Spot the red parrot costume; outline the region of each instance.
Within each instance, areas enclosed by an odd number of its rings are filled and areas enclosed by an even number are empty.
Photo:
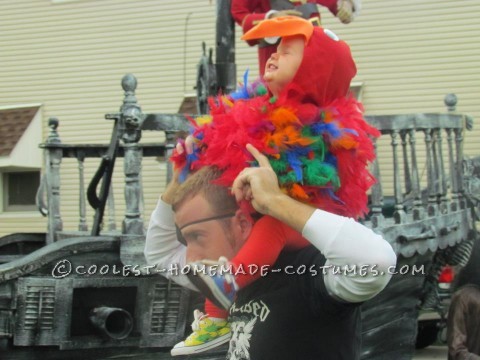
[[[350,83],[356,72],[356,67],[347,44],[339,39],[331,32],[320,27],[313,27],[310,22],[296,17],[287,17],[263,21],[243,37],[248,39],[254,37],[304,35],[306,40],[302,62],[291,83],[286,86],[277,98],[273,97],[261,82],[249,85],[246,80],[244,86],[236,93],[210,100],[211,113],[205,124],[196,126],[192,133],[197,142],[197,150],[191,155],[175,154],[172,158],[177,168],[181,168],[184,175],[205,165],[218,167],[224,173],[217,181],[224,186],[231,186],[234,179],[244,168],[253,165],[254,159],[244,146],[249,143],[267,156],[279,180],[280,187],[292,197],[326,211],[358,219],[367,213],[367,190],[376,182],[366,167],[375,157],[372,138],[380,136],[379,132],[364,121],[362,105],[348,94]],[[256,222],[249,238],[237,255],[230,260],[234,267],[254,265],[272,265],[283,249],[298,249],[310,244],[299,233],[273,218],[265,216]],[[247,275],[236,276],[238,285],[244,287],[258,276]]]

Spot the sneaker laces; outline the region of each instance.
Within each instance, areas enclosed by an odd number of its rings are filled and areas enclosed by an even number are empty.
[[[238,291],[238,286],[235,280],[235,277],[233,273],[232,274],[233,267],[226,257],[222,256],[221,256],[218,261],[221,265],[222,270],[223,268],[224,277],[225,281],[235,289],[235,291]]]
[[[207,317],[208,317],[208,314],[205,314],[200,311],[196,309],[194,311],[194,320],[192,323],[191,328],[192,326],[192,331],[195,332],[200,330],[200,322]]]

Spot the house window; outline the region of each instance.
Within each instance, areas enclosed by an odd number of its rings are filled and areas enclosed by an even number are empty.
[[[36,209],[35,202],[36,193],[40,183],[40,171],[25,171],[23,172],[3,172],[3,209],[5,212],[22,211],[31,211]]]
[[[24,104],[26,105],[8,106],[0,107],[0,212],[18,212],[35,210],[35,197],[40,181],[40,170],[42,166],[42,151],[34,146],[42,142],[42,127],[41,104]]]

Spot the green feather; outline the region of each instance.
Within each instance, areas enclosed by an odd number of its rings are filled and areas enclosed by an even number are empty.
[[[256,93],[257,91],[257,95],[263,95],[267,94],[267,90],[265,86],[262,84],[260,84],[257,88]]]
[[[301,129],[301,133],[302,137],[312,137],[312,132],[310,127],[309,126],[305,126]]]
[[[325,163],[315,159],[313,160],[304,160],[304,180],[306,184],[316,186],[325,186],[331,184],[334,188],[338,188],[341,185],[338,176],[337,169],[330,164]]]
[[[270,163],[273,169],[276,174],[281,174],[286,172],[289,165],[288,164],[286,160],[281,155],[280,159],[270,159]]]
[[[286,174],[279,177],[279,183],[282,185],[296,183],[297,181],[294,171],[291,171]]]

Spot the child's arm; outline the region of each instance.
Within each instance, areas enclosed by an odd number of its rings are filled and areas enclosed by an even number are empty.
[[[294,251],[304,248],[310,244],[301,234],[278,220],[270,216],[264,216],[255,223],[247,241],[230,261],[237,270],[241,265],[246,269],[251,265],[258,266],[259,270],[265,267],[268,269],[275,263],[279,255],[283,250]],[[250,273],[247,270],[246,274],[239,273],[236,277],[237,285],[242,289],[261,276],[261,271]]]

